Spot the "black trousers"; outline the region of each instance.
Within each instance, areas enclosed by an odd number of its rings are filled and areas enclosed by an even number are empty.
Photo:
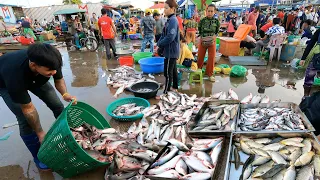
[[[253,42],[251,42],[241,41],[240,46],[240,48],[246,47],[248,49],[252,49],[256,47],[256,44]]]
[[[122,33],[122,41],[123,39],[127,40],[127,33]]]
[[[101,41],[99,34],[99,31],[95,29],[92,31],[94,31],[95,37],[98,43],[102,42]]]
[[[172,84],[172,88],[177,89],[178,89],[178,76],[176,64],[177,59],[175,58],[165,58],[164,63],[164,75],[166,79],[165,84],[164,94],[167,94],[168,90],[169,92]]]
[[[155,35],[156,42],[158,42],[161,36],[161,34],[157,35]]]
[[[104,39],[104,43],[106,50],[106,54],[108,59],[111,59],[111,55],[110,48],[112,49],[114,56],[116,56],[116,52],[115,41],[114,39]]]

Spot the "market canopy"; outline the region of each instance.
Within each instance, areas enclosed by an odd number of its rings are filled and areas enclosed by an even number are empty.
[[[65,9],[59,10],[55,12],[54,11],[54,15],[69,14],[73,14],[85,12],[87,11],[83,9],[79,9],[73,8],[75,9]]]

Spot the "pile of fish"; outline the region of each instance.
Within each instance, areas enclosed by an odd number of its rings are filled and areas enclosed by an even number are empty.
[[[85,123],[83,125],[76,128],[70,128],[72,134],[79,146],[83,148],[91,157],[99,161],[104,162],[111,162],[113,159],[114,152],[115,148],[114,145],[114,141],[116,141],[121,138],[114,134],[116,131],[112,128],[100,130],[95,127]]]
[[[234,90],[230,88],[228,92],[225,92],[221,91],[217,93],[212,94],[211,97],[211,98],[215,99],[224,100],[239,100],[238,95],[233,91]]]
[[[305,130],[305,127],[302,120],[302,117],[293,110],[292,106],[289,108],[282,108],[278,107],[272,108],[253,108],[243,109],[239,120],[238,125],[242,131],[252,131],[271,130],[275,131],[280,130]]]
[[[134,68],[127,66],[121,66],[115,69],[110,69],[108,70],[115,73],[113,75],[109,74],[107,81],[107,85],[111,85],[113,88],[117,88],[117,90],[114,96],[116,98],[127,88],[131,87],[133,84],[146,81],[152,82],[156,82],[154,76],[150,75],[148,77],[142,74],[142,72],[137,72]]]
[[[112,113],[117,116],[132,116],[138,114],[139,114],[146,108],[142,106],[137,106],[137,104],[135,103],[131,103],[129,104],[125,104],[117,107]]]
[[[182,94],[177,92],[168,92],[168,94],[164,94],[160,96],[160,101],[156,104],[150,107],[151,108],[146,108],[143,112],[145,118],[147,118],[148,117],[157,121],[169,121],[176,122],[181,124],[185,124],[196,115],[201,108],[204,103],[204,102],[208,101],[213,98],[207,97],[203,97],[199,98],[198,99],[196,95],[191,96],[191,97],[186,94]]]
[[[242,135],[240,138],[235,139],[233,156],[234,156],[235,169],[238,170],[242,162],[240,162],[240,157],[246,156],[245,154],[249,155],[249,157],[244,163],[242,167],[242,172],[239,180],[244,180],[249,178],[254,179],[287,180],[305,180],[316,179],[320,177],[320,155],[316,153],[316,149],[312,146],[313,140],[308,138],[294,137],[285,139],[285,138],[280,137],[272,139],[270,138],[265,138],[251,139]],[[232,174],[230,174],[231,178],[233,174],[237,174],[231,169]],[[230,179],[236,179],[235,177]]]
[[[142,93],[146,93],[154,91],[153,89],[147,88],[141,88],[137,90],[135,90],[135,92]]]
[[[241,100],[242,105],[243,104],[247,104],[252,103],[250,104],[263,103],[269,103],[270,101],[270,99],[266,94],[263,98],[261,95],[257,95],[253,96],[251,92],[250,94]],[[277,101],[273,101],[272,103],[280,102],[280,100],[275,100]]]
[[[224,104],[217,106],[213,105],[209,105],[203,113],[202,115],[201,113],[201,117],[196,123],[196,120],[189,123],[189,126],[195,131],[204,131],[221,130],[225,129],[225,126],[230,122],[228,121],[233,120],[236,116],[238,109],[239,105],[237,104]]]
[[[173,139],[167,140],[171,145],[150,167],[147,171],[147,175],[154,177],[161,178],[181,179],[186,180],[206,180],[211,178],[213,174],[218,161],[219,154],[221,150],[223,142],[223,136],[215,139],[194,139],[193,143],[187,145],[177,140]]]
[[[160,149],[167,144],[170,139],[178,139],[183,142],[190,143],[191,139],[187,137],[187,133],[184,126],[171,124],[173,122],[163,121],[157,121],[153,120],[150,124],[144,117],[138,124],[134,123],[130,126],[127,132],[122,135],[122,137],[127,137],[129,142],[124,143],[119,145],[115,153],[115,164],[117,168],[114,168],[112,165],[107,171],[105,177],[111,179],[121,178],[124,179],[129,179],[134,176],[135,177],[140,177],[145,171],[149,167],[156,157]],[[122,168],[118,168],[124,166],[123,163],[131,163],[131,168],[129,173],[128,169]],[[124,161],[120,161],[121,157],[126,159]]]

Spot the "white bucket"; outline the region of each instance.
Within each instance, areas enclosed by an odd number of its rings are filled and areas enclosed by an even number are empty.
[[[218,63],[220,61],[222,54],[217,52],[216,51],[215,62],[216,63]]]

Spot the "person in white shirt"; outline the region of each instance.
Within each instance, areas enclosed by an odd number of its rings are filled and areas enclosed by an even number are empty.
[[[47,23],[48,23],[46,19],[44,18],[42,22],[41,21],[41,25],[45,30],[47,27]]]
[[[280,26],[281,19],[279,18],[274,18],[273,21],[273,26],[269,28],[267,32],[264,34],[266,34],[264,38],[260,39],[256,44],[256,48],[252,51],[255,52],[260,52],[262,48],[262,47],[266,46],[269,42],[270,38],[272,35],[283,34],[285,33],[285,30],[283,26]]]

